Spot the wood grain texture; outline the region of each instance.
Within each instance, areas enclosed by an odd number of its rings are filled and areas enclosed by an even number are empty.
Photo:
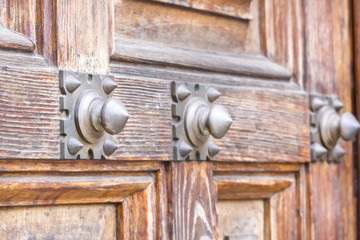
[[[185,7],[191,8],[212,13],[222,14],[223,15],[238,18],[245,20],[249,20],[254,19],[250,11],[250,7],[252,0],[238,1],[235,0],[224,2],[220,0],[209,0],[211,1],[203,0],[153,0],[157,1],[180,6]]]
[[[223,95],[216,101],[229,110],[234,122],[228,134],[216,143],[223,149],[216,158],[221,161],[258,161],[265,162],[269,161],[276,162],[309,162],[309,147],[308,118],[307,113],[308,109],[307,96],[302,92],[260,88],[220,86],[214,85]],[[158,74],[155,78],[139,77],[135,75],[143,75],[140,68],[125,77],[116,74],[117,69],[121,68],[121,64],[112,68],[119,85],[118,90],[123,97],[125,105],[127,105],[126,99],[133,98],[131,102],[136,105],[129,104],[129,113],[139,119],[145,119],[141,122],[152,121],[136,134],[144,134],[144,139],[149,139],[153,136],[152,141],[162,140],[160,145],[151,146],[145,154],[138,154],[145,158],[160,146],[166,149],[171,149],[171,138],[159,138],[157,134],[164,134],[161,136],[171,136],[171,129],[163,126],[171,125],[170,112],[170,102],[165,100],[170,88],[165,82],[165,74],[161,80]],[[139,84],[144,85],[145,79],[149,84],[152,80],[156,86],[156,91],[151,90],[148,94],[148,88],[136,88],[137,96],[133,94],[134,88]],[[123,140],[120,133],[120,142],[129,141],[127,128],[137,130],[132,125],[131,119],[122,134],[128,138]],[[126,159],[125,155],[126,147],[117,151]],[[168,152],[163,152],[162,158],[172,159]],[[140,102],[143,96],[147,98],[145,104]],[[162,105],[158,99],[164,97]],[[183,80],[192,81],[191,77]],[[294,85],[290,84],[289,89]],[[148,112],[150,108],[154,110]],[[144,149],[142,144],[140,149]]]
[[[219,162],[214,164],[214,187],[218,194],[217,201],[230,196],[233,201],[237,200],[256,199],[264,199],[265,203],[264,214],[265,222],[264,220],[265,239],[309,239],[307,233],[307,203],[306,197],[307,191],[305,167],[299,164],[261,164],[239,163],[221,163]],[[228,185],[234,186],[225,188],[222,186],[224,182]],[[228,236],[236,240],[236,234]],[[240,187],[239,183],[246,183],[246,186]],[[272,189],[272,194],[267,190]],[[264,196],[264,191],[269,193]],[[287,187],[279,187],[282,184]],[[266,184],[270,188],[264,188]],[[256,183],[251,185],[247,183]],[[258,198],[254,198],[257,194]]]
[[[35,48],[34,44],[31,40],[26,37],[19,34],[13,31],[8,29],[5,27],[0,23],[0,48],[10,49],[14,49],[32,52]]]
[[[58,0],[56,7],[56,22],[57,30],[56,28],[57,52],[57,63],[59,68],[68,70],[102,73],[107,73],[109,70],[109,59],[110,43],[112,32],[111,24],[113,13],[110,14],[112,1],[103,0],[99,1],[94,1],[80,0],[76,1]],[[47,10],[51,11],[52,7]]]
[[[188,49],[190,48],[171,47],[163,45],[133,40],[127,40],[116,38],[115,41],[115,50],[111,58],[114,60],[120,60],[133,62],[159,65],[183,67],[193,69],[200,69],[213,72],[232,73],[230,74],[241,75],[256,77],[271,78],[275,79],[290,80],[292,74],[287,69],[264,57],[259,55],[252,56],[248,55],[233,54],[229,54],[222,52]]]
[[[59,158],[60,153],[59,134],[59,106],[58,97],[59,89],[58,84],[57,69],[49,67],[47,63],[42,58],[32,55],[17,53],[8,53],[0,52],[0,81],[2,86],[0,92],[0,158]]]
[[[290,185],[289,187],[279,192],[270,198],[265,202],[265,217],[266,225],[269,225],[268,229],[266,229],[265,240],[275,239],[279,240],[296,239],[301,239],[301,233],[299,233],[300,229],[298,228],[297,217],[296,187],[295,185]]]
[[[139,160],[171,160],[171,115],[170,111],[172,102],[168,100],[171,96],[169,84],[165,81],[160,81],[124,79],[116,78],[118,85],[113,96],[121,99],[125,105],[131,117],[129,119],[125,128],[120,134],[116,136],[118,142],[121,146],[114,155],[116,159]]]
[[[309,154],[308,150],[307,105],[307,96],[301,92],[265,89],[266,83],[262,88],[221,86],[215,86],[224,94],[218,101],[227,108],[235,121],[228,135],[217,143],[223,148],[218,157],[219,160],[263,161],[301,162],[308,161]],[[59,139],[59,120],[58,89],[58,76],[57,69],[49,67],[42,58],[25,54],[0,52],[1,57],[0,64],[2,66],[0,79],[3,84],[1,98],[2,127],[0,146],[0,157],[16,159],[23,158],[58,159],[60,154]],[[122,133],[116,137],[120,147],[115,156],[117,160],[171,160],[171,109],[170,82],[165,79],[138,77],[130,77],[122,78],[114,72],[119,85],[114,95],[123,101],[132,117]],[[293,84],[285,85],[276,85],[294,89]],[[254,85],[260,84],[255,81]]]
[[[219,201],[217,205],[218,213],[218,224],[219,236],[224,236],[223,240],[234,240],[238,239],[253,240],[264,240],[264,228],[265,224],[264,213],[264,200],[237,200],[235,201]]]
[[[0,20],[4,25],[6,27],[14,31],[26,36],[34,42],[36,41],[36,21],[35,17],[36,13],[35,2],[37,0],[0,0]]]
[[[116,239],[116,214],[114,205],[108,204],[102,205],[71,205],[55,206],[33,207],[12,207],[0,208],[0,216],[1,220],[0,231],[0,239],[4,240],[23,239],[69,239],[110,240]]]
[[[320,1],[305,1],[306,15],[306,52],[307,56],[306,65],[306,70],[307,91],[312,92],[330,94],[337,94],[345,106],[342,112],[352,112],[352,67],[351,10],[350,1],[332,1],[328,2]],[[354,167],[352,149],[352,142],[344,143],[343,141],[342,146],[347,152],[339,164],[318,163],[310,165],[308,171],[310,219],[309,220],[310,226],[309,239],[356,239],[357,234],[356,221],[356,198],[354,194]]]
[[[118,234],[118,239],[156,239],[156,230],[158,226],[156,220],[156,212],[155,201],[153,201],[154,191],[154,184],[148,186],[146,190],[141,192],[138,192],[130,196],[124,201],[123,201],[118,209],[118,218],[121,222],[118,222],[119,229]]]
[[[115,31],[115,38],[135,39],[185,47],[241,53],[260,53],[259,12],[259,0],[252,0],[248,11],[253,16],[253,20],[244,20],[197,10],[188,8],[183,8],[173,5],[165,4],[153,1],[142,1],[120,0],[115,2],[115,23],[114,27]],[[226,4],[231,4],[230,2],[248,5],[248,0],[244,1],[226,1]],[[202,1],[210,5],[212,1]],[[221,11],[219,7],[216,7],[217,11]],[[223,7],[225,2],[221,2]]]
[[[274,61],[290,70],[294,75],[297,83],[303,86],[304,68],[304,46],[303,5],[303,1],[299,0],[290,1],[284,0],[277,1],[271,0],[262,0],[260,6],[261,30],[261,41],[262,49],[267,57],[274,60]]]
[[[278,192],[286,188],[290,185],[295,182],[294,178],[290,176],[285,176],[247,175],[232,175],[230,176],[218,176],[214,177],[214,181],[216,181],[218,193],[219,200],[249,199],[261,199],[270,198],[273,194]]]
[[[354,49],[353,47],[354,65],[354,74],[355,80],[354,78],[355,92],[354,96],[355,102],[354,107],[356,115],[355,115],[357,119],[360,119],[360,61],[360,15],[358,14],[360,11],[360,3],[357,1],[352,1],[353,17],[353,43]],[[357,174],[357,182],[360,183],[360,156],[359,152],[360,146],[360,135],[358,135],[353,149],[354,151],[354,166],[356,169],[354,174]],[[357,194],[357,214],[356,218],[357,222],[356,228],[360,230],[360,203],[359,198],[360,200],[360,193],[358,185]],[[359,237],[359,232],[358,235]]]
[[[0,206],[42,205],[48,204],[100,203],[105,202],[120,202],[126,197],[134,193],[144,189],[154,180],[149,176],[119,176],[109,175],[105,176],[93,174],[85,176],[53,176],[49,175],[43,176],[2,176],[0,180]]]
[[[167,226],[167,196],[165,168],[162,163],[145,161],[141,162],[119,162],[108,160],[61,160],[57,161],[49,160],[0,160],[0,206],[18,206],[39,205],[70,204],[74,203],[89,206],[93,203],[107,203],[111,202],[117,205],[116,221],[119,225],[117,229],[118,239],[168,239]],[[44,206],[45,212],[53,206]]]
[[[215,206],[215,202],[216,196],[213,190],[212,183],[212,167],[211,163],[205,162],[173,162],[167,166],[168,193],[169,209],[169,236],[173,239],[212,239],[216,238],[214,228],[216,223]]]

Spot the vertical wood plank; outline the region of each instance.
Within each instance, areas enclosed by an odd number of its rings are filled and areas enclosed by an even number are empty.
[[[172,162],[168,167],[167,177],[168,181],[169,201],[169,236],[173,239],[181,239],[185,240],[192,239],[216,239],[215,229],[216,219],[215,203],[216,195],[212,186],[212,164],[207,162]]]
[[[112,1],[103,0],[97,1],[79,0],[75,1],[59,0],[57,2],[56,20],[57,32],[57,56],[59,68],[69,70],[89,72],[104,73],[109,72],[109,58],[110,42],[112,38],[112,29],[110,29],[113,14],[109,13],[114,9],[110,5]]]
[[[306,35],[306,85],[309,92],[328,94],[337,94],[345,106],[342,112],[347,111],[352,112],[352,106],[351,95],[352,90],[351,83],[352,76],[351,65],[352,58],[350,20],[351,14],[349,5],[350,1],[343,0],[327,1],[310,1],[305,1]],[[309,165],[308,174],[309,205],[310,215],[309,223],[310,231],[309,235],[310,239],[355,239],[356,235],[356,218],[353,176],[354,176],[352,151],[352,142],[343,142],[342,147],[346,149],[347,153],[339,164],[329,164],[325,162],[313,164]]]
[[[0,0],[0,21],[7,27],[28,37],[35,42],[36,38],[36,32],[35,9],[35,0]]]
[[[357,119],[360,119],[360,13],[360,2],[356,0],[352,1],[353,13],[353,20],[354,48],[353,50],[355,67],[354,65],[355,79],[355,110]],[[355,153],[355,158],[354,163],[357,173],[357,182],[360,183],[360,156],[359,152],[360,148],[360,135],[358,135],[356,144],[354,149]],[[360,213],[359,215],[360,207],[360,195],[359,186],[358,185],[357,194],[357,200],[358,198],[357,206],[357,228],[360,229]]]
[[[138,192],[130,196],[119,206],[117,211],[118,213],[118,239],[124,239],[122,240],[131,239],[155,239],[155,234],[157,226],[155,224],[155,220],[156,210],[155,206],[154,195],[154,184],[152,184],[144,191]]]

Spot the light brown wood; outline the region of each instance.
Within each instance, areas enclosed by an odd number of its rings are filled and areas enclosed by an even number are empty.
[[[225,240],[238,239],[249,239],[264,240],[264,228],[265,224],[264,213],[264,200],[237,200],[235,201],[219,201],[217,205],[218,219],[218,227],[220,239],[223,235]]]
[[[187,8],[179,7],[175,5],[164,4],[153,1],[142,1],[120,0],[115,2],[115,17],[114,22],[115,38],[135,39],[194,48],[241,53],[260,53],[259,21],[258,0],[252,0],[248,12],[253,16],[252,20],[244,20],[217,14],[210,14],[207,10],[203,11]],[[216,11],[221,11],[218,7]],[[225,1],[229,4],[229,1]]]
[[[0,231],[0,239],[4,240],[21,239],[70,239],[74,240],[78,239],[101,240],[114,240],[116,237],[115,228],[116,230],[116,217],[115,206],[110,204],[104,204],[102,205],[65,205],[55,206],[33,207],[5,207],[0,208],[0,216],[1,220]]]
[[[214,177],[215,182],[216,181],[219,199],[220,200],[248,199],[264,199],[269,198],[275,193],[289,187],[293,183],[295,182],[294,178],[290,176],[285,176],[247,175],[234,175],[230,176],[218,176]]]
[[[301,166],[281,164],[255,164],[235,163],[229,164],[217,163],[214,167],[214,187],[217,192],[217,200],[226,199],[238,200],[253,199],[264,199],[264,223],[265,239],[308,239],[306,231],[307,227],[307,214],[306,193],[305,168]],[[228,236],[236,240],[236,234]],[[225,182],[227,187],[223,186]],[[268,188],[264,187],[266,184]]]
[[[0,0],[0,20],[4,25],[6,27],[14,31],[26,36],[34,42],[36,41],[36,23],[35,19],[36,11],[36,0]]]
[[[304,68],[304,60],[305,56],[303,55],[304,47],[304,38],[303,1],[299,0],[287,1],[289,0],[261,0],[260,7],[261,29],[261,43],[263,52],[266,56],[290,70],[295,77],[295,81],[301,86],[303,86]]]
[[[119,239],[159,239],[155,237],[159,231],[155,218],[156,216],[156,208],[154,203],[150,205],[146,202],[150,201],[153,195],[154,187],[150,185],[145,191],[139,192],[132,195],[127,198],[121,205],[118,209],[118,214],[120,222],[118,224],[119,227],[118,236]]]
[[[126,197],[136,192],[141,191],[147,187],[153,180],[150,176],[114,176],[90,175],[83,176],[79,175],[61,176],[53,176],[49,175],[45,176],[2,176],[0,180],[0,206],[36,205],[50,204],[79,203],[92,203],[115,202],[120,202]]]
[[[56,20],[57,32],[57,63],[60,69],[82,71],[90,73],[94,72],[99,73],[108,73],[109,61],[110,42],[112,31],[110,28],[112,22],[110,11],[112,8],[110,7],[111,1],[104,0],[96,1],[79,0],[75,1],[59,0],[57,2]]]
[[[174,0],[176,1],[170,0],[153,0],[157,1],[181,6],[210,12],[238,18],[246,20],[250,20],[254,18],[253,17],[250,12],[250,5],[252,4],[252,0],[245,0],[240,2],[235,0],[224,2],[220,0],[209,0],[211,1],[203,0]]]
[[[215,197],[212,185],[212,165],[206,162],[183,162],[173,162],[168,166],[167,171],[169,211],[169,236],[173,239],[212,239],[216,238],[214,230],[216,222],[215,207]]]
[[[358,14],[360,10],[360,5],[358,1],[352,1],[352,5],[353,13],[352,12],[353,20],[353,32],[354,36],[353,41],[354,71],[355,82],[355,92],[354,96],[355,98],[355,102],[354,107],[357,119],[360,119],[360,61],[360,15]],[[354,151],[354,166],[356,167],[357,181],[359,184],[360,180],[360,157],[359,153],[360,145],[360,136],[358,135],[353,149]],[[360,192],[358,189],[357,194],[357,202],[356,211],[359,212],[360,210]],[[356,219],[357,223],[356,227],[360,230],[360,214],[357,214]]]
[[[306,57],[306,81],[307,91],[312,92],[338,95],[345,106],[341,113],[347,111],[352,112],[352,66],[351,11],[350,1],[305,1]],[[356,227],[356,200],[354,193],[354,167],[352,151],[352,143],[346,143],[342,142],[342,146],[347,152],[339,164],[331,164],[324,162],[309,165],[308,173],[309,211],[309,239],[356,239],[358,231]]]

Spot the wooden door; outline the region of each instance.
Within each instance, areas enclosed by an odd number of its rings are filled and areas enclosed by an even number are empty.
[[[0,239],[270,239],[355,239],[357,235],[357,188],[351,142],[340,143],[347,153],[339,162],[311,161],[311,143],[310,94],[337,95],[344,104],[343,112],[351,112],[353,107],[352,65],[352,5],[351,1],[269,0],[184,0],[180,1],[160,0],[0,0]],[[123,131],[113,137],[119,148],[106,159],[66,159],[60,155],[67,135],[62,132],[60,122],[69,116],[60,107],[60,71],[113,75],[117,86],[113,95],[124,103],[130,117]],[[201,160],[195,153],[182,160],[177,156],[179,138],[173,128],[179,119],[174,116],[174,99],[171,86],[175,83],[216,88],[222,94],[215,102],[226,108],[234,122],[225,137],[213,140],[221,151],[211,160]]]

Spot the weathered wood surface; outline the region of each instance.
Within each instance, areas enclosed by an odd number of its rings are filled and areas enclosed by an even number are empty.
[[[154,194],[155,189],[153,184],[150,184],[145,191],[139,192],[134,194],[130,196],[124,201],[121,204],[118,208],[118,218],[121,222],[118,222],[118,238],[123,240],[130,239],[158,239],[160,238],[155,236],[158,231],[157,228],[160,227],[156,221],[156,212],[157,210],[155,201],[152,201]],[[147,203],[151,202],[152,204]]]
[[[265,224],[264,213],[264,200],[238,200],[236,201],[220,201],[217,203],[219,239],[224,236],[224,240],[238,239],[253,240],[253,239],[260,240],[264,240],[264,228]]]
[[[0,160],[0,205],[5,206],[47,205],[80,203],[90,207],[94,203],[105,203],[112,202],[117,205],[116,216],[117,228],[117,235],[119,239],[168,239],[167,226],[167,198],[165,169],[162,163],[156,162],[121,162],[102,160],[67,160],[63,161],[39,160]],[[46,212],[52,206],[47,206],[43,208]],[[24,212],[30,208],[23,208]]]
[[[308,117],[307,113],[308,109],[307,97],[303,92],[295,91],[272,90],[263,88],[215,86],[224,94],[217,101],[229,110],[234,122],[228,134],[216,143],[223,149],[216,158],[221,161],[258,161],[265,162],[269,161],[294,162],[304,162],[309,161]],[[168,150],[171,148],[171,128],[165,127],[171,125],[170,112],[170,101],[163,99],[170,95],[170,86],[162,79],[130,76],[122,77],[115,72],[121,65],[112,68],[119,85],[117,89],[134,120],[144,119],[140,122],[132,122],[131,117],[124,130],[119,136],[119,142],[125,146],[116,152],[117,156],[127,159],[127,155],[132,154],[132,158],[146,158],[154,153],[154,148],[148,143],[155,142],[162,143],[155,146],[155,150],[162,153],[162,158],[172,158]],[[129,138],[135,134],[143,136],[142,140],[138,139],[131,142]],[[147,124],[143,125],[142,130],[138,131],[137,125],[145,122],[152,123],[150,128]],[[141,103],[142,95],[150,97],[145,103]],[[153,88],[145,87],[145,82],[152,83]],[[131,146],[133,153],[127,151],[126,145]],[[147,154],[140,154],[146,150],[144,146],[152,149],[147,149]],[[158,136],[170,136],[168,139]],[[192,81],[189,77],[186,81]],[[139,71],[132,74],[139,74]]]
[[[231,176],[215,176],[214,178],[216,182],[219,198],[221,200],[248,199],[261,199],[270,198],[273,194],[282,190],[289,187],[292,183],[296,182],[294,178],[290,176],[252,175],[233,175]]]
[[[0,217],[1,221],[0,228],[0,239],[4,240],[27,239],[61,239],[74,240],[78,239],[99,240],[112,240],[116,239],[116,215],[115,206],[110,204],[103,204],[101,205],[71,205],[55,206],[33,207],[14,207],[0,208]]]
[[[301,162],[308,161],[309,153],[308,147],[307,108],[307,98],[304,93],[297,91],[281,91],[275,89],[282,86],[294,89],[293,83],[273,85],[273,89],[266,89],[266,81],[260,82],[255,81],[254,85],[261,84],[262,88],[221,86],[216,86],[224,94],[218,101],[227,108],[235,121],[230,131],[223,140],[217,142],[223,148],[217,159],[222,160]],[[56,68],[49,67],[42,58],[27,54],[0,52],[2,92],[0,98],[3,103],[0,107],[1,111],[0,157],[4,158],[21,159],[27,158],[58,159],[60,154],[59,137],[58,73]],[[123,132],[116,137],[120,147],[115,156],[117,160],[172,160],[171,123],[171,107],[170,80],[141,77],[118,77],[114,71],[119,86],[113,95],[123,101],[131,116],[129,121]],[[220,80],[213,79],[214,84]],[[246,85],[252,84],[247,80]],[[207,80],[203,78],[199,82]],[[192,77],[186,80],[191,81]]]
[[[153,0],[161,2],[195,9],[212,13],[222,14],[223,15],[238,18],[245,20],[249,20],[254,19],[250,11],[250,7],[253,1],[251,0],[238,1],[234,0],[227,1],[225,2],[221,0],[174,0]]]
[[[328,94],[337,94],[345,106],[342,112],[348,111],[352,112],[352,61],[351,16],[351,5],[349,1],[305,1],[306,57],[306,81],[307,91],[312,92]],[[351,142],[347,143],[342,142],[342,146],[347,152],[339,164],[329,164],[325,162],[313,164],[309,165],[308,184],[310,214],[309,223],[309,239],[325,239],[329,240],[334,239],[356,239],[357,232],[356,217],[357,213],[356,206],[356,198],[354,192],[354,166]]]
[[[74,1],[58,0],[56,10],[56,20],[57,32],[57,64],[60,69],[101,73],[107,73],[109,65],[109,55],[112,30],[111,28],[113,19],[111,19],[112,14],[110,14],[112,1],[103,0],[97,1],[80,0]]]
[[[36,0],[0,0],[0,22],[2,22],[4,26],[14,31],[26,36],[34,42],[35,42],[37,37],[36,34],[36,10],[40,10],[36,8]]]
[[[357,1],[353,1],[353,31],[354,37],[353,41],[354,45],[353,53],[354,59],[354,74],[355,79],[354,83],[355,87],[355,105],[354,107],[357,119],[360,119],[360,61],[360,15],[358,14],[360,11],[360,3]],[[360,156],[359,152],[360,146],[360,135],[358,135],[356,143],[353,148],[354,152],[354,165],[356,169],[354,174],[357,174],[357,182],[360,183]],[[357,206],[356,208],[358,213],[360,210],[360,192],[358,189],[357,194]],[[357,214],[357,226],[356,224],[357,229],[360,229],[360,214]]]
[[[262,164],[252,163],[218,163],[214,164],[214,187],[217,191],[218,199],[224,199],[224,197],[229,197],[228,199],[236,200],[249,199],[257,197],[264,199],[265,203],[264,217],[265,219],[265,239],[308,239],[307,228],[307,191],[305,167],[299,164],[278,164],[266,163]],[[257,183],[255,184],[239,187],[239,183]],[[264,197],[264,191],[272,190],[272,194],[268,194]],[[225,188],[223,186],[224,181],[228,186],[232,184],[233,188],[229,187]],[[285,183],[286,187],[277,187]],[[269,186],[268,190],[263,186]],[[273,184],[277,180],[277,184]]]
[[[265,202],[265,223],[266,221],[265,230],[265,240],[275,239],[279,240],[298,239],[306,239],[300,231],[297,215],[298,215],[298,204],[296,200],[297,196],[296,190],[296,186],[293,184],[287,188],[275,194]]]
[[[142,1],[120,0],[115,2],[114,27],[115,33],[115,37],[130,39],[135,39],[168,44],[179,46],[203,49],[211,49],[221,51],[244,53],[260,53],[259,10],[259,0],[253,0],[248,11],[253,16],[253,20],[244,20],[212,13],[187,8],[183,8],[153,1]],[[247,4],[246,1],[226,1],[226,5],[232,3]],[[205,1],[208,5],[212,1]],[[223,7],[225,2],[222,2]]]
[[[294,80],[300,85],[303,86],[304,68],[304,47],[303,0],[297,0],[289,1],[287,0],[268,0],[264,1],[261,1],[260,7],[261,29],[261,42],[262,50],[267,57],[274,60],[274,61],[290,70],[294,76]]]
[[[59,158],[60,151],[59,128],[59,100],[58,73],[57,69],[50,67],[41,57],[25,54],[0,52],[0,80],[1,84],[0,95],[0,158],[50,158],[55,159]]]
[[[291,72],[282,66],[260,55],[242,55],[231,54],[223,52],[218,52],[168,46],[141,41],[116,38],[115,41],[115,49],[113,55],[110,57],[114,60],[118,60],[141,63],[170,66],[183,67],[193,69],[200,69],[213,72],[228,73],[239,75],[286,80],[290,80],[291,76]]]
[[[35,45],[34,44],[31,40],[26,37],[19,34],[5,27],[0,23],[0,48],[20,50],[28,51],[30,52],[34,50],[35,49]]]
[[[126,197],[136,192],[141,191],[147,187],[153,180],[150,176],[123,176],[109,175],[105,176],[94,174],[90,174],[86,176],[57,176],[47,175],[39,176],[35,175],[31,176],[23,176],[19,175],[11,176],[2,176],[0,180],[0,206],[42,205],[47,204],[90,203],[115,202],[120,202]]]
[[[212,167],[211,163],[205,162],[172,162],[167,168],[168,193],[169,209],[169,236],[173,239],[181,239],[185,240],[192,239],[217,239],[214,230],[216,222],[215,204],[216,198],[212,184]]]

